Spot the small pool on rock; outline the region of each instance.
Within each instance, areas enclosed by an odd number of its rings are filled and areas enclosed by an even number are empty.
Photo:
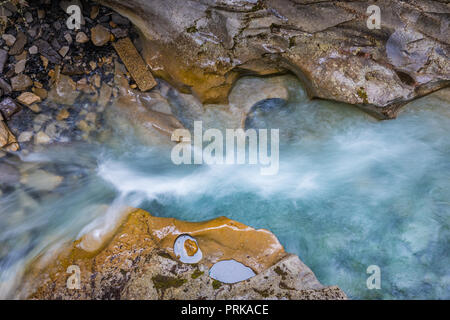
[[[155,215],[191,221],[199,221],[225,216],[256,228],[266,228],[273,232],[289,252],[297,254],[324,285],[338,285],[353,299],[395,298],[434,299],[450,299],[450,104],[438,96],[428,96],[409,104],[396,120],[379,122],[353,107],[332,102],[308,100],[302,88],[298,86],[296,96],[286,103],[272,100],[270,106],[254,110],[245,123],[248,128],[280,128],[280,163],[278,175],[262,176],[257,166],[209,166],[205,165],[175,166],[170,159],[170,147],[148,147],[124,130],[118,130],[109,143],[89,145],[80,143],[49,147],[45,152],[22,155],[22,161],[7,157],[0,160],[9,171],[8,177],[31,177],[37,173],[48,176],[47,182],[54,182],[55,186],[41,185],[8,182],[0,195],[0,297],[10,297],[26,262],[42,252],[47,252],[63,241],[76,239],[94,219],[101,219],[106,225],[117,218],[107,209],[127,205],[144,209]],[[366,285],[367,267],[378,265],[381,271],[381,290],[369,290]],[[210,275],[223,282],[236,280],[221,275],[223,269],[235,268],[236,264],[230,261],[214,265]],[[250,275],[250,270],[239,267],[236,275],[243,279]],[[184,124],[192,120],[186,114],[180,116]],[[216,119],[212,116],[207,124],[214,127]]]
[[[224,260],[216,263],[211,267],[209,273],[210,277],[221,282],[226,283],[234,283],[246,280],[256,275],[252,269],[248,267],[241,263],[234,260]]]

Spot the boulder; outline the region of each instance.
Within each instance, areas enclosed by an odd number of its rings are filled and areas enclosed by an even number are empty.
[[[89,231],[72,243],[63,248],[55,259],[38,259],[31,264],[26,273],[19,291],[23,298],[40,299],[346,299],[346,295],[337,287],[325,287],[319,283],[311,270],[294,255],[286,253],[276,237],[267,230],[257,230],[224,217],[204,222],[186,222],[171,218],[160,218],[138,209],[129,209],[116,228],[108,231],[102,229],[102,225]],[[209,270],[216,262],[233,259],[252,269],[256,275],[248,280],[226,285],[209,277]],[[202,259],[196,264],[182,263],[174,253],[174,241],[181,235],[188,235],[194,238],[203,254]],[[77,266],[80,270],[80,290],[70,290],[67,285],[69,266]]]
[[[48,99],[56,103],[60,104],[69,105],[73,105],[80,94],[80,92],[76,90],[77,88],[76,84],[70,77],[65,75],[59,74],[56,79],[55,83],[52,87],[48,94]]]
[[[91,39],[92,43],[96,46],[103,46],[109,42],[110,38],[110,31],[106,28],[99,24],[95,26],[95,27],[91,29]]]

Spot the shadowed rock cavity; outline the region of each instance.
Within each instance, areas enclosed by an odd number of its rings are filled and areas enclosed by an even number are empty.
[[[404,1],[381,0],[376,3],[381,8],[381,29],[370,30],[367,25],[369,1],[333,1],[249,0],[228,1],[216,0],[156,0],[152,1],[140,0],[123,1],[117,0],[100,0],[102,4],[109,6],[131,20],[142,33],[144,57],[156,76],[164,78],[185,93],[193,93],[204,103],[225,103],[235,80],[244,75],[263,75],[292,72],[304,82],[310,96],[355,104],[381,119],[395,118],[399,108],[409,101],[449,85],[450,76],[449,55],[449,33],[450,7],[443,1],[428,1],[424,0]]]

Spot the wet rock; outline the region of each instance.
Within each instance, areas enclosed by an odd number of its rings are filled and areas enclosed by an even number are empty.
[[[114,13],[111,16],[111,21],[118,25],[123,25],[127,26],[130,25],[130,21],[126,18],[118,14]]]
[[[29,106],[35,103],[40,102],[41,102],[41,98],[33,93],[29,92],[24,92],[17,98],[18,102],[19,102],[27,106]]]
[[[72,40],[73,42],[71,35],[68,33],[67,32],[64,36],[65,39],[69,45],[72,44]]]
[[[108,43],[110,39],[110,33],[108,29],[99,24],[100,25],[98,25],[91,29],[91,39],[92,43],[96,46],[102,46]]]
[[[33,83],[31,79],[28,75],[22,74],[20,74],[10,79],[11,81],[11,86],[13,91],[23,91],[29,88]]]
[[[75,39],[77,43],[85,43],[89,41],[89,37],[83,32],[78,32],[76,36],[76,39]]]
[[[28,108],[34,112],[35,113],[40,113],[41,111],[41,109],[39,105],[34,103],[34,104],[29,105]]]
[[[34,143],[38,145],[41,144],[47,144],[51,142],[51,139],[45,132],[41,131],[35,135]]]
[[[65,75],[60,75],[56,81],[55,85],[52,88],[48,94],[48,99],[58,104],[73,105],[75,101],[80,94],[80,92],[76,90],[76,83],[69,77]]]
[[[34,45],[36,45],[38,49],[40,54],[50,61],[52,63],[56,64],[60,64],[62,60],[61,57],[55,49],[53,49],[51,45],[46,41],[42,39],[41,39],[34,41]]]
[[[21,54],[27,42],[27,37],[23,32],[19,31],[17,35],[16,40],[13,46],[11,47],[9,51],[9,55],[16,55]]]
[[[28,50],[31,55],[34,55],[38,53],[38,49],[36,45],[34,45],[30,47],[29,50]]]
[[[12,88],[10,84],[4,80],[5,79],[0,78],[0,88],[3,92],[4,94],[8,95],[12,92]]]
[[[19,150],[19,145],[17,142],[16,138],[12,132],[9,129],[5,122],[3,121],[4,119],[1,113],[0,114],[0,150],[2,149],[6,151],[10,151],[13,152]]]
[[[44,19],[45,17],[45,11],[41,9],[38,9],[37,13],[38,15],[38,19]]]
[[[96,19],[99,13],[99,6],[95,5],[91,7],[90,16],[90,17],[92,20]]]
[[[63,177],[47,172],[43,170],[37,170],[30,173],[24,173],[20,181],[20,182],[28,187],[38,191],[52,191],[62,183]]]
[[[0,111],[5,119],[8,120],[12,117],[11,116],[21,110],[20,106],[12,99],[8,97],[7,97],[0,101]]]
[[[27,61],[25,60],[22,60],[18,61],[15,65],[15,69],[14,69],[16,74],[20,74],[21,73],[25,70],[26,64]]]
[[[63,57],[67,56],[66,55],[69,51],[69,46],[65,46],[63,47],[59,50],[59,54]]]
[[[109,103],[112,93],[112,88],[108,85],[105,83],[103,83],[100,89],[100,94],[97,103],[100,107],[107,107],[105,106]]]
[[[0,75],[1,73],[2,75],[5,64],[8,59],[8,54],[6,50],[0,49]]]
[[[3,40],[5,40],[6,45],[10,47],[13,46],[16,40],[16,37],[10,34],[3,34],[2,37]]]
[[[394,118],[402,105],[411,100],[447,86],[450,82],[449,39],[449,10],[438,1],[416,0],[413,5],[401,0],[377,2],[383,12],[388,13],[382,19],[381,30],[367,28],[367,6],[358,1],[299,1],[281,0],[251,1],[240,1],[237,11],[235,1],[222,1],[219,11],[214,2],[192,1],[190,6],[182,6],[182,0],[157,0],[150,3],[136,0],[130,0],[125,8],[119,0],[106,0],[102,2],[131,20],[147,38],[143,43],[143,56],[156,76],[166,79],[184,93],[194,93],[204,103],[227,103],[229,92],[238,78],[246,74],[265,75],[290,71],[305,83],[309,96],[355,104],[379,118]],[[164,10],[168,7],[183,7],[178,11]],[[142,16],[155,17],[146,21]]]
[[[67,12],[67,8],[71,5],[75,5],[79,6],[81,10],[83,10],[83,6],[80,0],[62,0],[64,1],[60,1],[59,4],[60,8],[65,12]]]
[[[78,64],[65,64],[62,71],[62,74],[73,76],[74,75],[82,75],[85,73],[85,69],[82,65]]]
[[[113,44],[115,49],[124,63],[128,70],[139,87],[140,91],[146,91],[151,89],[157,85],[156,81],[151,73],[147,68],[147,66],[137,51],[135,47],[129,38],[124,38],[119,40]]]
[[[106,227],[100,224],[76,241],[67,245],[55,259],[49,259],[47,264],[37,260],[28,270],[27,276],[22,282],[22,298],[53,299],[57,298],[64,299],[264,299],[346,299],[345,295],[338,287],[325,287],[320,284],[310,269],[299,260],[296,256],[286,253],[274,235],[266,230],[256,230],[240,223],[223,217],[204,222],[192,223],[169,218],[156,218],[141,210],[130,209],[123,222]],[[253,278],[229,286],[214,281],[209,276],[208,271],[216,262],[232,258],[250,268],[257,274]],[[202,259],[196,264],[184,264],[174,255],[173,248],[175,241],[181,235],[188,235],[195,238],[203,254]],[[81,290],[69,290],[66,285],[67,277],[65,271],[70,264],[79,265],[82,276]]]
[[[62,110],[57,114],[56,119],[57,120],[59,121],[67,119],[70,115],[70,114],[67,109],[64,109]]]
[[[14,185],[18,183],[20,179],[20,172],[13,166],[9,164],[0,162],[0,185]]]
[[[54,49],[57,51],[59,51],[61,48],[62,47],[56,38],[54,38],[51,43],[51,45],[53,48]]]
[[[33,93],[34,93],[42,99],[40,100],[44,100],[46,99],[48,94],[46,89],[42,88],[33,87],[32,89]]]

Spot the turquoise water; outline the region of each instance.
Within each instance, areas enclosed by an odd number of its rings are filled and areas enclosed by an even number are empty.
[[[339,285],[352,299],[450,299],[450,104],[437,97],[430,96],[416,101],[407,106],[396,120],[379,122],[352,107],[331,102],[308,100],[300,87],[298,96],[286,104],[268,100],[254,110],[246,123],[247,128],[280,128],[280,163],[278,175],[262,177],[258,166],[239,165],[231,166],[210,166],[202,165],[174,166],[170,160],[170,148],[142,146],[131,138],[117,137],[127,148],[93,145],[89,147],[82,144],[54,148],[42,154],[33,154],[21,159],[27,163],[44,164],[66,177],[55,192],[42,195],[31,194],[28,206],[17,214],[17,208],[24,208],[24,194],[31,190],[17,189],[0,197],[0,292],[2,296],[11,296],[13,278],[17,280],[24,262],[36,254],[65,239],[74,238],[93,221],[107,221],[114,218],[103,211],[91,209],[101,204],[113,207],[126,204],[142,208],[157,216],[173,217],[191,221],[199,221],[223,215],[257,228],[267,228],[275,234],[288,251],[297,254],[313,271],[324,285]],[[381,272],[381,290],[368,290],[366,268],[371,265],[379,265]]]

